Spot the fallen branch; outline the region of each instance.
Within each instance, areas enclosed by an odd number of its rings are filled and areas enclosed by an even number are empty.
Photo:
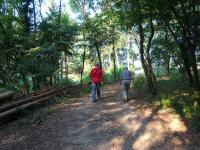
[[[45,97],[51,95],[51,96],[55,94],[58,94],[62,92],[63,94],[63,90],[66,92],[69,92],[70,90],[71,89],[67,89],[63,88],[65,89],[59,89],[50,91],[47,92],[39,95],[37,95],[33,97],[29,97],[25,99],[16,101],[14,102],[12,102],[8,104],[4,105],[0,107],[0,113],[12,108],[17,106],[22,105],[26,103],[34,101],[43,97]]]
[[[55,96],[57,96],[64,92],[68,91],[68,92],[72,89],[69,89],[65,87],[66,88],[63,88],[47,92],[43,94],[38,95],[33,97],[30,97],[26,99],[10,103],[10,104],[5,105],[1,107],[0,108],[0,120],[1,120],[6,117],[7,117],[12,114],[16,113],[21,110],[32,106],[35,104],[51,99]]]
[[[15,93],[12,91],[7,91],[7,92],[0,94],[0,104],[3,103],[8,100],[12,100]]]
[[[16,113],[22,110],[37,104],[50,99],[53,97],[50,96],[48,97],[35,101],[25,104],[18,106],[14,108],[8,110],[1,113],[0,114],[0,120],[4,119],[4,118]]]

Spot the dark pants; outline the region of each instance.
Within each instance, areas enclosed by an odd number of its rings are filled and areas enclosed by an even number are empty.
[[[96,83],[92,83],[92,93],[91,91],[92,95],[92,100],[95,101],[98,99],[100,99],[100,84],[98,83],[94,84]]]
[[[124,80],[123,82],[122,80],[123,92],[123,98],[126,100],[128,100],[128,91],[130,87],[130,80]]]

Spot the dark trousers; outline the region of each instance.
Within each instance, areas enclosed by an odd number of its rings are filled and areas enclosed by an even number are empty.
[[[92,83],[92,93],[91,91],[92,95],[92,100],[95,101],[98,99],[96,98],[100,99],[100,84],[98,83]]]

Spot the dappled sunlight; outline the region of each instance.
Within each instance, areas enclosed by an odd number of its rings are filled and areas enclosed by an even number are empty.
[[[166,81],[170,80],[170,77],[164,76],[166,77],[157,77],[157,80],[168,80]]]
[[[122,150],[123,148],[124,141],[124,137],[122,136],[117,136],[115,137],[109,141],[103,144],[98,144],[95,148],[95,150]],[[94,146],[93,148],[90,150],[94,150]]]
[[[113,113],[118,112],[123,110],[123,108],[112,108],[114,109],[104,110],[101,112],[105,113]]]
[[[104,91],[104,94],[107,94],[116,93],[116,91]]]
[[[169,129],[171,130],[169,131],[176,132],[186,132],[187,130],[187,128],[185,124],[182,120],[180,116],[178,114],[177,115],[173,109],[171,109],[167,108],[169,109],[163,109],[160,111],[159,112],[157,118],[158,116],[159,120],[161,120],[166,124],[167,124]]]
[[[145,133],[138,137],[138,139],[132,144],[132,148],[135,150],[148,150],[151,146],[152,145],[154,144],[152,143],[156,143],[159,139],[160,141],[160,136],[154,131],[146,131]]]
[[[121,150],[124,142],[124,138],[122,136],[118,136],[114,138],[111,140],[111,142],[112,148],[109,150]]]
[[[172,118],[171,123],[170,121],[169,127],[171,131],[186,132],[187,130],[187,128],[181,120],[180,122],[180,118]]]
[[[150,109],[146,109],[144,112],[144,117],[148,117],[152,114],[152,110]]]
[[[189,96],[189,93],[187,92],[180,92],[180,91],[176,93],[175,97],[179,96],[186,97],[184,96]]]
[[[127,133],[133,132],[139,129],[142,123],[141,118],[136,114],[130,113],[132,114],[128,114],[121,117],[117,120],[118,122],[119,123],[124,126],[124,127],[127,131]]]
[[[108,102],[104,105],[108,106],[112,106],[116,105],[116,102]]]

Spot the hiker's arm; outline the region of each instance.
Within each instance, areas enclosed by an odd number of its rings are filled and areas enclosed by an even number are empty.
[[[121,86],[122,78],[122,73],[120,76],[120,84]]]
[[[93,78],[93,68],[90,73],[90,78]]]

